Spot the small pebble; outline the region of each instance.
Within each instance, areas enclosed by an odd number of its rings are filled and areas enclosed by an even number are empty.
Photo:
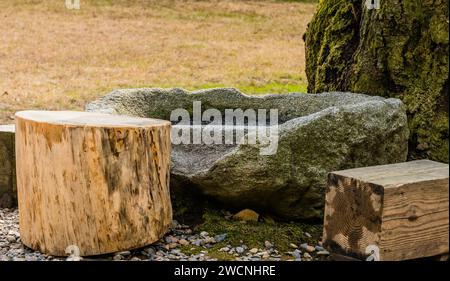
[[[316,245],[318,246],[315,246],[316,251],[325,251],[325,250],[322,246]]]
[[[301,251],[297,249],[293,252],[292,253],[293,257],[296,259],[301,258]]]
[[[189,245],[189,241],[188,241],[185,239],[180,239],[178,242],[179,244],[184,246]]]
[[[300,248],[306,250],[304,251],[310,252],[310,253],[315,251],[315,247],[312,246],[307,244],[308,243],[304,243],[300,245]]]
[[[116,255],[124,256],[128,256],[132,253],[129,251],[120,251],[122,252],[117,252]]]
[[[265,241],[264,244],[265,248],[269,249],[272,248],[273,248],[273,244],[268,241]]]
[[[18,249],[22,247],[22,245],[18,243],[14,243],[10,245],[10,248],[13,249]]]
[[[196,246],[201,246],[202,242],[202,240],[201,239],[197,239],[193,241],[192,244]]]
[[[214,236],[215,241],[217,242],[221,242],[225,240],[227,235],[225,232],[224,234],[222,234]]]
[[[252,254],[256,254],[258,251],[258,249],[257,248],[253,248],[248,251]]]
[[[10,230],[8,233],[8,235],[11,235],[16,237],[20,237],[20,233],[18,231]]]
[[[315,251],[315,247],[308,245],[305,250],[310,253]]]
[[[11,235],[7,235],[6,238],[7,241],[11,243],[14,242],[16,242],[16,240],[15,236]]]
[[[298,247],[296,244],[292,243],[289,245],[291,248],[297,249]]]
[[[212,237],[207,237],[204,239],[204,243],[208,244],[212,244],[216,243],[216,240]]]
[[[324,250],[322,251],[318,251],[317,254],[319,256],[327,256],[331,254],[327,251],[325,250]]]

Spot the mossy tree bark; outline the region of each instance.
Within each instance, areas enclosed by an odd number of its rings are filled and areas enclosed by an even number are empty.
[[[313,93],[328,91],[349,91],[382,96],[400,98],[407,106],[411,133],[410,138],[410,159],[429,158],[439,161],[448,162],[448,99],[449,25],[448,0],[381,0],[379,9],[366,9],[365,0],[320,0],[318,9],[305,34],[308,90]]]

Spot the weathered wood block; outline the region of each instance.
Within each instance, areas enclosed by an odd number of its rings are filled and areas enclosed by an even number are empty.
[[[353,169],[329,173],[326,195],[323,238],[324,246],[332,252],[361,259],[365,259],[371,255],[377,260],[402,260],[433,256],[448,253],[449,249],[449,165],[427,160],[419,160],[410,162]]]
[[[169,188],[171,143],[170,139],[171,125],[169,121],[85,112],[24,111],[16,113],[16,146],[17,180],[20,232],[22,242],[29,247],[56,256],[68,255],[65,249],[78,247],[81,256],[102,254],[137,248],[156,242],[168,231],[172,222],[172,211]]]
[[[15,125],[0,125],[0,208],[10,208],[16,206],[17,202],[16,177],[15,172],[15,150],[14,143]]]

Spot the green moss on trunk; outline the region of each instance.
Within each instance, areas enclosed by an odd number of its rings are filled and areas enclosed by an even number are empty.
[[[357,92],[388,97],[400,98],[407,106],[411,133],[409,159],[428,158],[448,163],[448,74],[449,28],[448,1],[440,0],[435,1],[411,0],[381,1],[381,10],[368,10],[364,4],[365,0],[322,0],[305,36],[308,90],[313,93],[336,90]]]

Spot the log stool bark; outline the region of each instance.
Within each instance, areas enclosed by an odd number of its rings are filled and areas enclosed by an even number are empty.
[[[26,246],[56,256],[67,255],[66,248],[73,245],[78,247],[82,256],[103,254],[142,247],[158,240],[166,233],[172,223],[172,208],[170,200],[169,187],[171,143],[170,138],[171,125],[168,121],[84,112],[23,111],[16,113],[16,154],[18,199],[21,239]]]
[[[329,173],[326,196],[323,239],[324,245],[330,252],[360,259],[370,258],[376,260],[402,260],[429,257],[448,253],[449,249],[449,165],[427,160],[421,160],[410,162],[353,169]]]

